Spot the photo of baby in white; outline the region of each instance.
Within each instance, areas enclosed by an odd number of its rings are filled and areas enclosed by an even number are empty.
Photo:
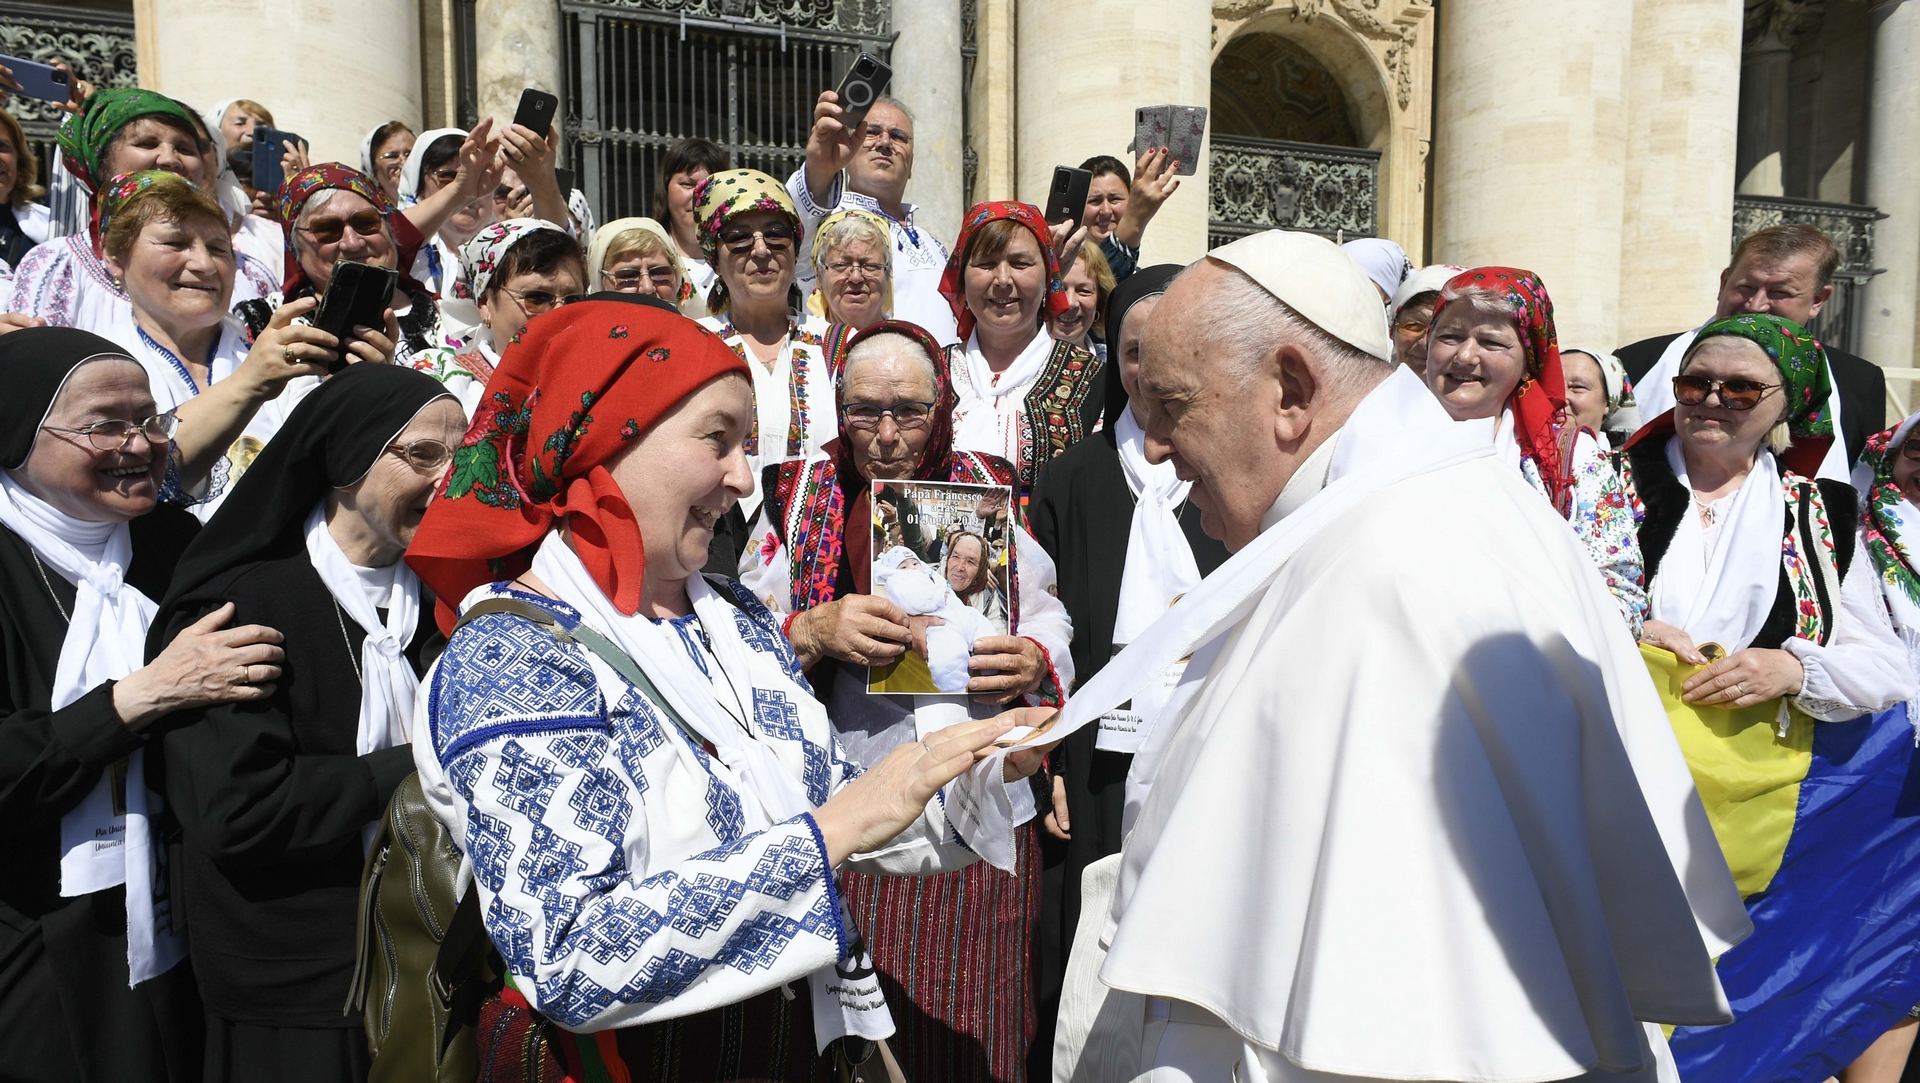
[[[1002,488],[954,483],[875,481],[872,587],[902,609],[916,632],[913,650],[896,662],[870,670],[869,692],[889,694],[963,693],[968,686],[970,655],[978,638],[1008,634],[1008,587],[1013,578],[1006,541],[1010,491]]]

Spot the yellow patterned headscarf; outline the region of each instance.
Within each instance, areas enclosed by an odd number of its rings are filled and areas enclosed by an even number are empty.
[[[848,208],[829,215],[816,227],[810,252],[810,260],[815,272],[816,286],[808,300],[807,309],[814,315],[829,319],[824,290],[824,276],[829,242],[838,238],[834,235],[844,233],[838,227],[844,222],[859,221],[876,227],[879,234],[879,244],[885,269],[885,283],[882,293],[882,313],[891,313],[893,305],[892,231],[890,222],[880,215],[858,208]]]
[[[800,217],[791,198],[782,183],[770,175],[751,169],[733,169],[714,174],[695,192],[694,207],[697,232],[703,255],[710,264],[717,266],[721,233],[733,219],[747,213],[766,210],[778,212],[789,220],[797,236],[801,230]]]

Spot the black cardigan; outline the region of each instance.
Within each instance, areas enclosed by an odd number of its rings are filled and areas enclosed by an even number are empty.
[[[1650,589],[1665,553],[1689,507],[1692,496],[1668,464],[1665,439],[1656,438],[1644,440],[1625,452],[1632,479],[1646,512],[1638,531],[1646,582]],[[1832,531],[1837,571],[1844,578],[1853,558],[1859,510],[1857,491],[1848,483],[1820,478],[1814,482],[1822,496]],[[1754,641],[1755,646],[1778,648],[1795,634],[1797,604],[1784,567],[1780,569],[1773,607]],[[1821,598],[1823,611],[1830,615],[1838,612],[1839,598]],[[1790,515],[1783,519],[1782,539],[1795,528]],[[1826,589],[1816,580],[1816,590]]]
[[[209,602],[216,597],[235,603],[234,624],[260,623],[282,631],[286,658],[274,695],[263,701],[189,711],[166,739],[168,800],[183,828],[183,903],[195,969],[209,1014],[229,1021],[263,1026],[358,1027],[359,1017],[342,1015],[355,962],[357,902],[363,861],[363,828],[381,817],[394,790],[414,769],[410,745],[359,756],[355,750],[361,685],[357,670],[364,633],[340,608],[303,552],[233,570],[195,593]],[[433,598],[423,590],[420,623],[406,654],[421,674],[444,643],[433,622]]]

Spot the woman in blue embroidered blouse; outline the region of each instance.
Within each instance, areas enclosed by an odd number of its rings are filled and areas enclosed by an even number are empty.
[[[646,1063],[672,1049],[681,1079],[812,1078],[830,1043],[848,1037],[833,1053],[853,1061],[894,1026],[834,882],[837,867],[901,874],[943,873],[1012,847],[1007,785],[1038,768],[1037,750],[986,760],[995,740],[1050,713],[1037,707],[935,731],[861,772],[846,760],[775,619],[735,580],[700,576],[714,522],[751,487],[742,446],[753,417],[746,365],[716,336],[651,304],[588,300],[536,318],[504,355],[444,494],[429,510],[408,560],[441,599],[518,599],[601,633],[639,665],[652,689],[629,683],[607,659],[512,612],[489,612],[456,629],[428,684],[427,733],[414,742],[425,791],[470,858],[489,934],[510,971],[511,985],[483,1011],[481,1058],[543,1017],[572,1033],[614,1032],[586,1042],[556,1031],[561,1057]]]

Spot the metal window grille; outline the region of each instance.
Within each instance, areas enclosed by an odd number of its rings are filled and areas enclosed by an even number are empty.
[[[637,214],[665,220],[665,208],[653,206],[658,167],[668,148],[685,137],[705,137],[724,147],[734,166],[759,169],[783,179],[802,164],[815,100],[821,90],[833,88],[862,49],[887,59],[891,42],[888,0],[645,0],[644,4],[614,0],[562,0],[566,49],[565,127],[570,162],[602,220]]]
[[[103,88],[136,86],[134,17],[116,12],[7,0],[0,0],[0,52],[46,63],[58,59],[65,60],[79,77]],[[15,95],[7,107],[20,124],[39,161],[38,181],[44,185],[49,181],[57,130],[65,115],[56,105]]]

